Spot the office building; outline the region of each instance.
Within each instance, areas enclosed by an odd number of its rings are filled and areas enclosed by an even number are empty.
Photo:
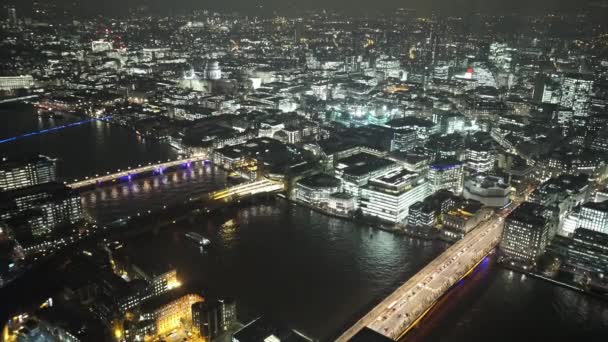
[[[11,159],[3,158],[0,163],[0,191],[5,191],[12,190],[54,181],[56,180],[56,175],[57,165],[56,160],[42,155],[18,159]]]
[[[218,300],[207,300],[203,302],[198,302],[192,305],[192,315],[193,327],[199,330],[201,336],[207,341],[211,341],[216,337],[225,332],[236,323],[236,304],[234,300],[228,299],[220,299]]]
[[[187,294],[174,298],[178,295],[174,293],[168,293],[160,297],[151,299],[142,304],[140,320],[154,321],[155,330],[156,334],[160,335],[168,333],[184,325],[192,325],[193,321],[193,313],[192,308],[193,304],[200,302],[204,300],[200,295],[194,294]]]
[[[473,229],[489,215],[491,211],[482,209],[483,204],[475,200],[459,200],[456,205],[445,212],[442,216],[443,227],[447,236],[454,238],[461,238]]]
[[[505,183],[504,178],[495,176],[490,176],[483,174],[478,174],[476,175],[467,177],[464,184],[463,197],[481,202],[484,206],[500,208],[504,207],[510,203],[511,187]]]
[[[589,202],[581,206],[579,217],[578,227],[601,233],[608,234],[608,200],[603,202]]]
[[[458,201],[458,197],[448,190],[440,190],[425,198],[423,201],[420,201],[410,206],[407,219],[408,225],[413,227],[430,228],[435,227],[439,222],[440,217],[442,214],[455,207]]]
[[[463,166],[461,162],[454,160],[441,160],[431,164],[428,176],[428,179],[430,184],[431,192],[435,192],[441,190],[448,190],[456,194],[461,194],[463,187]]]
[[[400,169],[399,165],[389,159],[378,157],[372,154],[364,152],[360,152],[345,158],[339,159],[335,168],[335,173],[337,178],[341,179],[343,190],[358,199],[360,195],[361,188],[366,185],[369,179],[381,176],[391,171]]]
[[[24,225],[20,224],[18,235],[25,233],[24,229],[29,230],[30,235],[39,236],[51,233],[57,226],[65,224],[73,224],[84,219],[84,211],[80,199],[79,193],[69,188],[62,184],[51,182],[4,192],[0,193],[0,219],[9,220],[12,222],[27,223]]]
[[[364,215],[377,218],[392,223],[402,223],[407,216],[411,205],[426,198],[429,193],[428,182],[418,174],[410,172],[406,170],[395,170],[383,176],[376,178],[370,180],[367,185],[363,187],[361,195],[360,207]]]
[[[296,200],[308,204],[316,206],[326,206],[330,201],[330,195],[341,191],[341,181],[335,177],[325,174],[317,174],[301,179],[296,183],[294,191]]]
[[[544,217],[545,207],[536,203],[524,202],[510,214],[506,219],[502,239],[500,243],[500,250],[507,259],[519,262],[528,265],[533,265],[541,254],[545,253],[545,248],[549,241],[549,221]]]
[[[131,270],[131,276],[135,277],[142,280],[141,286],[132,286],[121,296],[117,297],[117,307],[120,313],[124,313],[140,305],[147,300],[160,296],[182,285],[178,278],[176,269],[171,269],[154,273],[145,272],[139,267],[135,265],[132,265]]]
[[[581,117],[586,117],[588,113],[593,86],[593,79],[587,76],[580,74],[566,74],[563,79],[561,85],[562,97],[561,95],[560,105],[567,108],[571,108],[574,112],[574,116]]]
[[[465,152],[465,167],[468,172],[472,173],[476,173],[491,172],[494,168],[496,160],[496,152],[493,148],[486,148],[486,147],[479,145],[468,147]]]
[[[573,268],[575,273],[604,275],[608,275],[608,234],[581,228],[575,230],[572,237],[565,237],[559,236],[551,243],[550,248],[552,252],[559,256],[563,264]]]

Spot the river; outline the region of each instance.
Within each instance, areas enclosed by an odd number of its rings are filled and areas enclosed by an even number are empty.
[[[375,230],[350,222],[330,217],[279,200],[225,210],[211,217],[202,217],[170,228],[129,239],[126,243],[138,263],[170,264],[177,267],[185,284],[197,291],[208,291],[237,298],[241,319],[245,320],[259,314],[280,318],[294,327],[322,340],[329,339],[399,285],[445,248],[443,243],[422,241]],[[504,341],[540,339],[564,340],[569,339],[605,340],[608,335],[608,303],[503,269],[491,261],[484,264],[440,302],[426,319],[405,339],[417,341]],[[144,141],[128,130],[101,122],[96,122],[0,145],[0,155],[11,154],[40,153],[60,158],[59,174],[67,179],[79,178],[99,172],[172,157],[175,153],[163,143]],[[186,199],[194,194],[218,188],[225,183],[225,173],[213,166],[199,166],[194,168],[90,191],[83,194],[83,203],[90,215],[99,220],[105,221]],[[38,119],[26,105],[0,109],[0,139],[57,125],[53,120]],[[198,231],[212,240],[212,247],[203,253],[182,236],[185,231]],[[236,227],[222,229],[222,224],[231,218],[236,222]],[[29,293],[22,293],[23,301],[29,297]]]

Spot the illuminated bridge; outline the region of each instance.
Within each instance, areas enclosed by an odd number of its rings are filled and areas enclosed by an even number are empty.
[[[214,192],[210,195],[210,199],[217,201],[231,201],[237,199],[255,195],[265,193],[278,192],[284,190],[284,185],[282,182],[278,182],[266,179],[241,184],[218,191]]]
[[[189,167],[196,162],[202,161],[207,162],[207,156],[200,155],[182,159],[168,160],[166,162],[150,163],[147,165],[139,165],[133,168],[129,167],[126,169],[120,169],[113,173],[108,172],[104,175],[96,175],[93,177],[87,177],[82,180],[75,179],[73,183],[67,183],[68,186],[74,189],[103,184],[103,183],[110,182],[120,179],[125,179],[129,180],[134,176],[143,173],[151,172],[162,173],[165,169],[181,165]]]
[[[496,246],[500,240],[503,228],[503,218],[495,214],[490,220],[483,223],[445,251],[380,303],[339,337],[336,341],[348,341],[358,334],[361,330],[370,329],[392,340],[399,340],[424,317],[441,297],[445,293],[461,279],[469,274]]]
[[[68,128],[85,124],[96,121],[106,121],[112,118],[110,115],[105,117],[95,118],[78,121],[63,125],[41,130],[23,134],[16,136],[8,138],[2,139],[0,140],[0,144],[11,142],[33,136],[49,133]]]

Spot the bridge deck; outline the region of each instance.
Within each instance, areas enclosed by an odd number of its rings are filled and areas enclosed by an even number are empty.
[[[407,281],[346,331],[337,341],[348,341],[362,329],[366,327],[375,331],[393,340],[397,340],[410,330],[418,321],[434,304],[439,298],[483,259],[499,242],[503,226],[502,218],[494,215],[491,220],[485,222],[468,234],[461,240],[454,244]]]
[[[155,164],[151,164],[123,170],[119,170],[118,172],[84,179],[85,180],[77,181],[66,185],[74,189],[80,188],[114,180],[119,178],[146,172],[154,171],[159,168],[167,168],[176,166],[185,163],[201,161],[206,159],[205,155],[170,161]]]

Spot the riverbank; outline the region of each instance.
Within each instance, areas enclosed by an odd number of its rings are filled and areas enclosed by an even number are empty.
[[[608,302],[608,294],[603,295],[589,290],[581,287],[576,284],[558,280],[550,277],[545,276],[537,271],[529,270],[524,269],[508,263],[498,261],[498,264],[505,269],[520,273],[538,279],[548,282],[552,284],[578,292],[594,298],[603,300]]]
[[[430,241],[436,240],[448,243],[454,243],[454,239],[448,239],[438,232],[438,231],[409,228],[406,226],[393,225],[392,227],[374,220],[363,218],[365,217],[357,217],[353,215],[339,214],[332,211],[326,210],[320,207],[312,205],[299,201],[290,199],[281,193],[276,196],[290,203],[301,206],[326,216],[340,219],[358,224],[362,224],[379,230],[399,235],[403,235],[414,238]]]

